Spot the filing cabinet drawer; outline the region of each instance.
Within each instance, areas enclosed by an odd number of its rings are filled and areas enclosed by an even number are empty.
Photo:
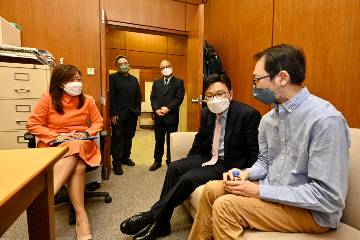
[[[37,103],[38,103],[39,99],[2,99],[0,102],[0,113],[2,114],[0,127],[0,131],[9,130],[16,130],[25,129],[26,127],[27,120],[32,111]]]
[[[24,139],[24,133],[27,131],[25,130],[20,130],[16,131],[0,131],[0,149],[4,150],[7,149],[12,149],[27,148],[28,141]]]
[[[48,82],[50,71],[46,69],[40,68],[26,68],[10,67],[6,67],[0,66],[0,80],[1,84],[0,91],[0,98],[39,98],[48,88]]]

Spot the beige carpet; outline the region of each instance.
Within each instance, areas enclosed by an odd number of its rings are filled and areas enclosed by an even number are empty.
[[[158,200],[160,193],[166,170],[165,164],[158,170],[154,172],[147,170],[153,161],[154,139],[153,131],[145,130],[136,131],[136,135],[133,142],[133,151],[131,157],[136,163],[135,167],[123,166],[124,174],[121,176],[110,175],[110,180],[103,182],[100,190],[109,192],[113,200],[110,204],[106,204],[103,200],[97,199],[90,199],[86,201],[86,207],[92,227],[93,239],[100,240],[105,240],[120,239],[129,240],[133,237],[124,235],[120,232],[119,227],[120,222],[136,213],[147,210]],[[191,218],[183,206],[179,206],[175,211],[171,220],[172,228],[172,235],[161,239],[168,240],[178,240],[187,239],[191,226],[192,222]],[[55,205],[56,213],[56,235],[58,240],[65,240],[76,239],[75,231],[75,227],[68,225],[67,207],[64,205]],[[26,220],[26,213],[24,213],[17,220],[0,239],[3,240],[24,240],[28,239],[27,225]]]

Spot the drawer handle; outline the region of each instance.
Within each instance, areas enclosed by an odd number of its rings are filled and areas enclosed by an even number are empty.
[[[26,125],[27,123],[27,121],[23,120],[16,120],[16,123],[20,125]]]
[[[20,93],[25,93],[30,92],[30,89],[18,88],[13,90],[15,90],[15,92]]]

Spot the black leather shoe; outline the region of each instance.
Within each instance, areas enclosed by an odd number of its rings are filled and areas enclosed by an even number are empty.
[[[156,222],[148,226],[143,232],[143,234],[139,234],[135,235],[133,239],[136,240],[154,240],[158,238],[159,237],[164,237],[170,235],[171,231],[171,229],[170,222],[168,221],[164,223],[162,223]]]
[[[154,221],[150,213],[149,212],[145,212],[133,216],[127,219],[120,224],[120,228],[121,232],[128,235],[132,235],[136,234],[141,230],[148,226],[148,225],[153,223]]]
[[[154,171],[161,167],[161,162],[154,162],[150,167],[149,169],[150,171]]]
[[[113,170],[115,175],[122,175],[123,173],[123,171],[120,163],[115,163],[117,164],[113,164]]]
[[[121,162],[124,164],[130,166],[135,166],[135,162],[133,160],[129,159],[126,159]]]

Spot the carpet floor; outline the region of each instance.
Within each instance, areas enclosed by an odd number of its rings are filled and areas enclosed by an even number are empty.
[[[153,161],[154,139],[154,135],[153,131],[147,130],[139,130],[136,133],[133,143],[131,158],[137,163],[134,167],[123,166],[124,174],[120,176],[110,174],[110,179],[102,183],[99,191],[105,191],[109,192],[113,200],[110,204],[104,203],[104,199],[90,199],[86,200],[86,209],[90,220],[93,237],[96,240],[110,240],[117,239],[130,240],[133,236],[128,236],[121,233],[119,229],[119,224],[127,218],[141,211],[146,211],[158,200],[166,171],[166,164],[156,171],[152,172],[148,170]],[[168,240],[180,240],[187,239],[192,225],[192,220],[190,216],[182,205],[175,209],[171,220],[172,234],[161,239]],[[65,204],[55,205],[56,217],[56,239],[65,240],[76,239],[75,226],[68,225],[68,210]],[[24,240],[28,239],[28,234],[26,216],[26,212],[24,212],[0,239],[3,240]]]

